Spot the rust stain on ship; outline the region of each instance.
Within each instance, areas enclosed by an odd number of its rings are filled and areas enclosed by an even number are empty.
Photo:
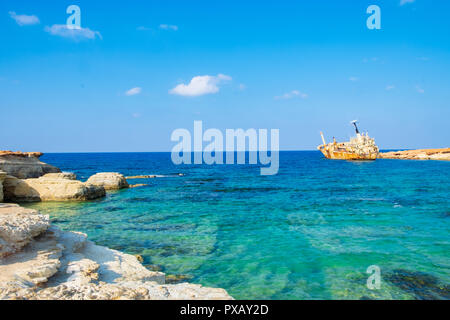
[[[324,137],[322,132],[320,132],[323,144],[318,146],[317,149],[321,151],[325,157],[329,159],[348,160],[376,160],[379,152],[379,148],[375,143],[374,139],[369,137],[367,133],[362,135],[359,131],[356,120],[351,122],[355,127],[356,132],[356,136],[351,138],[349,142],[337,142],[333,137],[333,141],[327,144]]]

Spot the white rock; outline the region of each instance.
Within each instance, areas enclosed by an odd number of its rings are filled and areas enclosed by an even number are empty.
[[[47,230],[50,224],[48,215],[41,215],[38,211],[30,209],[26,209],[14,204],[0,204],[0,258],[5,257],[19,250],[30,242],[35,237]]]
[[[23,208],[16,205],[1,204],[0,209],[0,228],[6,226],[0,234],[1,239],[11,247],[15,245],[15,250],[0,261],[0,299],[62,299],[66,300],[87,299],[232,299],[225,290],[216,288],[209,288],[199,285],[186,283],[176,284],[165,284],[165,274],[151,271],[141,265],[135,256],[97,245],[87,240],[87,235],[76,232],[64,232],[53,226],[48,227],[48,217],[40,215],[37,211]],[[46,282],[45,289],[40,285]],[[21,221],[25,226],[19,227]],[[37,216],[45,220],[40,221]]]
[[[89,183],[99,186],[103,186],[106,190],[115,190],[124,188],[128,188],[128,183],[124,176],[122,174],[115,172],[102,172],[94,175],[89,178],[86,182]]]

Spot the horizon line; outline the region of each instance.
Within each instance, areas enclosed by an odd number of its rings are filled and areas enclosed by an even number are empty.
[[[65,154],[88,153],[172,153],[172,151],[64,151],[60,152],[56,151],[50,151],[48,152],[42,151],[43,154]],[[435,148],[421,147],[419,148],[390,148],[380,149],[380,151],[391,151],[393,150],[398,151],[409,150],[432,149],[437,149]],[[278,150],[278,152],[309,152],[313,151],[320,152],[319,150],[315,149],[304,149],[298,150],[286,149]],[[260,152],[260,150],[254,151],[250,151],[246,150],[245,152]],[[200,151],[195,151],[190,151],[190,153],[195,153]],[[226,150],[219,151],[217,152],[222,152],[226,153]],[[232,151],[235,152],[244,152],[242,151]],[[270,149],[265,151],[271,151]],[[204,151],[201,151],[203,154]]]

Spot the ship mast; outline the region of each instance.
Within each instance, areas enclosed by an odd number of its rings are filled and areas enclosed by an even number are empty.
[[[321,131],[320,133],[324,147],[326,144],[323,133]]]

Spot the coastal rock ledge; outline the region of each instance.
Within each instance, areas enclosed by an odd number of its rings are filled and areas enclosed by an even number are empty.
[[[440,149],[421,149],[413,150],[397,151],[381,153],[377,156],[380,158],[389,159],[396,159],[419,160],[443,160],[450,161],[450,148],[442,148]]]
[[[105,196],[105,188],[88,183],[84,183],[76,179],[76,175],[72,173],[50,173],[38,178],[22,179],[7,175],[4,179],[3,184],[4,200],[12,202],[56,201],[67,201],[69,200],[80,201],[96,199]]]
[[[59,299],[63,300],[100,299],[232,299],[224,289],[210,288],[188,283],[172,284],[165,284],[165,273],[151,271],[142,266],[135,256],[97,245],[87,239],[86,234],[75,232],[64,232],[50,224],[49,217],[31,209],[26,209],[15,204],[0,204],[0,300],[9,299]]]
[[[37,152],[20,152],[4,151],[0,151],[0,171],[4,171],[8,175],[16,177],[22,179],[33,178],[37,178],[45,174],[50,173],[56,173],[61,172],[59,168],[53,166],[46,163],[40,161],[38,158],[44,154]]]

